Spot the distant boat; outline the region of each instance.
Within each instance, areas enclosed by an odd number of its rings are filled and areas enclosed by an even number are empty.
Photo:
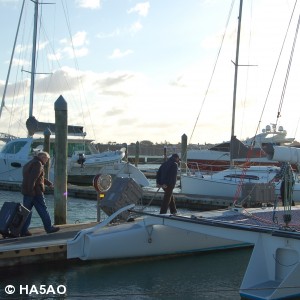
[[[191,170],[203,172],[207,173],[225,170],[230,166],[230,147],[233,147],[233,163],[237,166],[242,165],[247,162],[251,165],[270,165],[270,162],[262,149],[265,145],[271,143],[274,145],[283,146],[290,145],[294,140],[294,138],[288,138],[286,130],[281,126],[276,128],[275,124],[265,126],[267,127],[261,133],[251,138],[249,138],[244,141],[240,141],[235,138],[234,140],[218,144],[208,149],[187,150],[187,160],[188,166]],[[275,165],[279,165],[279,162],[271,162]],[[255,146],[250,150],[251,145]]]
[[[235,248],[254,246],[251,258],[241,286],[240,294],[248,299],[282,299],[299,296],[299,278],[300,268],[299,257],[300,253],[299,242],[300,238],[299,227],[300,210],[299,206],[291,207],[289,202],[283,207],[242,208],[234,206],[229,209],[198,212],[181,213],[174,215],[153,213],[135,209],[135,203],[120,207],[119,197],[115,197],[117,201],[114,211],[108,218],[95,226],[80,231],[74,238],[67,240],[67,259],[94,260],[107,260],[134,259],[153,256],[176,255],[198,252],[204,252]],[[291,154],[290,149],[279,149],[275,147],[273,152],[267,154],[273,158],[283,156],[286,160],[290,159],[294,163],[300,163],[300,150]],[[120,219],[124,221],[123,215],[128,216],[126,222],[120,223]],[[108,199],[114,198],[109,195]]]
[[[254,137],[249,139],[244,143],[240,142],[236,137],[234,133],[235,125],[235,111],[238,79],[239,55],[239,48],[241,28],[242,10],[242,2],[241,0],[239,11],[238,25],[236,45],[236,58],[234,64],[235,68],[234,79],[233,100],[231,138],[230,142],[216,146],[208,150],[187,153],[189,170],[185,174],[181,174],[181,191],[185,193],[201,195],[208,197],[232,197],[233,201],[242,200],[242,188],[245,183],[253,184],[253,188],[258,184],[266,184],[271,183],[275,185],[275,196],[278,198],[280,191],[281,178],[274,182],[275,177],[279,172],[279,168],[272,167],[277,161],[270,162],[262,148],[268,144],[283,145],[290,144],[294,139],[290,138],[286,138],[286,132],[281,125],[277,130],[276,125],[268,125],[262,133]],[[293,201],[300,201],[300,182],[295,178],[296,183],[294,186]],[[195,167],[191,162],[191,155],[195,162]],[[251,197],[251,190],[249,190],[249,197]],[[211,174],[205,174],[209,170]]]
[[[94,177],[99,174],[108,174],[114,177],[132,177],[136,182],[142,186],[148,186],[149,182],[143,173],[135,166],[122,160],[125,154],[123,149],[112,151],[109,150],[101,153],[98,152],[91,140],[68,138],[68,155],[67,166],[68,182],[73,184],[84,185],[92,185]],[[6,181],[22,183],[22,167],[40,151],[43,149],[43,138],[28,138],[19,138],[11,140],[4,145],[0,152],[0,181],[4,182]],[[55,162],[54,143],[54,139],[50,139],[50,146],[51,163],[50,170],[50,180],[54,180],[54,166]]]

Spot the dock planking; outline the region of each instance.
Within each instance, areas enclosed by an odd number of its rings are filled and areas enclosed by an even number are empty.
[[[43,228],[31,228],[32,236],[27,237],[5,238],[0,239],[0,268],[7,267],[14,267],[22,265],[33,264],[46,262],[61,261],[59,260],[67,261],[67,240],[72,239],[80,230],[95,226],[97,223],[83,223],[79,224],[72,224],[60,225],[60,231],[52,234],[46,234]]]
[[[32,236],[26,237],[10,238],[0,239],[0,268],[7,267],[14,267],[22,265],[60,261],[67,261],[67,241],[75,236],[80,230],[94,226],[96,222],[92,223],[70,224],[60,225],[60,231],[52,234],[46,234],[43,228],[31,228]],[[222,209],[228,207],[232,203],[232,199],[224,199],[210,198],[192,195],[183,194],[179,193],[175,193],[177,207],[182,208],[202,210]],[[68,184],[68,196],[71,197],[92,200],[96,201],[99,196],[93,187],[89,186],[76,186]],[[154,189],[144,189],[143,196],[141,200],[141,205],[146,206],[151,205],[160,206],[164,194],[162,190],[158,191]],[[4,182],[0,182],[0,190],[16,192],[20,192],[20,183]],[[46,193],[51,194],[54,190],[47,190]]]

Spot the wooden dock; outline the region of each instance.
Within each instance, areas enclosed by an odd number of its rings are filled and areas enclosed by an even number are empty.
[[[32,236],[27,237],[9,238],[4,238],[0,239],[0,268],[8,267],[12,267],[29,264],[58,261],[67,261],[67,240],[72,239],[81,230],[95,225],[97,223],[83,223],[81,224],[74,224],[60,225],[60,231],[50,234],[45,233],[44,228],[34,228],[30,229]]]
[[[31,228],[32,236],[28,237],[8,238],[0,239],[0,268],[17,266],[27,264],[60,261],[67,261],[67,240],[72,239],[81,230],[95,225],[97,223],[85,223],[81,224],[72,224],[60,225],[60,231],[52,234],[46,234],[43,228]],[[202,210],[208,210],[226,208],[232,203],[232,199],[226,199],[208,198],[177,193],[175,195],[177,207],[182,208]],[[68,185],[68,196],[82,199],[97,200],[99,196],[93,187]],[[163,192],[152,189],[145,188],[141,202],[143,206],[153,205],[160,206],[163,196]],[[16,192],[20,192],[20,184],[8,182],[4,183],[0,183],[0,190]],[[53,193],[53,190],[47,190],[47,193]]]
[[[179,192],[174,194],[176,200],[176,204],[178,208],[183,208],[199,210],[209,210],[227,208],[232,204],[233,200],[232,198],[220,197],[209,197],[202,195],[198,195],[184,194]],[[97,201],[98,197],[96,190],[91,186],[77,186],[68,184],[68,196],[70,197],[93,200]],[[163,190],[158,192],[153,189],[144,188],[143,191],[142,205],[149,205],[160,206],[163,196]],[[20,184],[9,182],[0,182],[0,190],[4,190],[11,191],[20,192],[21,187]],[[45,192],[50,194],[54,191],[49,189]]]

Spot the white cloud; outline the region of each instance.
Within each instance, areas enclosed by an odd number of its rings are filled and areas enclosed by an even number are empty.
[[[129,15],[131,13],[137,12],[140,16],[146,17],[148,14],[150,7],[150,3],[148,2],[142,2],[144,3],[140,3],[136,4],[136,6],[128,10]]]
[[[84,8],[97,9],[101,8],[101,1],[99,0],[76,0],[76,4],[80,7]]]
[[[86,56],[89,52],[88,48],[85,46],[89,44],[89,40],[87,38],[87,33],[84,31],[80,31],[73,35],[72,40],[72,44],[69,40],[65,39],[61,39],[60,43],[67,46],[62,49],[58,49],[56,52],[55,57],[59,58],[61,59],[63,54],[68,54],[66,55],[70,58],[78,57],[82,57]]]
[[[62,44],[73,45],[74,47],[78,47],[89,44],[89,42],[87,38],[87,32],[83,31],[78,31],[80,32],[75,33],[72,38],[72,44],[69,40],[65,39],[64,39],[60,41]]]
[[[29,61],[20,59],[13,59],[13,61],[12,65],[15,66],[29,66],[31,63]]]
[[[121,58],[125,56],[129,55],[133,53],[133,51],[129,49],[123,52],[120,49],[116,48],[118,49],[114,49],[113,53],[109,56],[109,59],[116,59]]]
[[[139,31],[143,28],[142,24],[138,21],[134,23],[133,23],[130,28],[130,32],[133,33],[135,33]]]
[[[73,58],[75,57],[79,58],[80,57],[84,57],[88,55],[89,51],[87,47],[85,47],[74,49],[69,47],[64,49],[64,52],[67,53],[69,58]]]
[[[54,54],[50,54],[48,55],[48,59],[52,61],[58,61],[62,59],[62,54],[59,52],[58,52]]]
[[[109,33],[105,33],[101,32],[96,35],[98,39],[99,38],[101,39],[106,38],[112,38],[120,35],[121,34],[121,30],[118,28],[113,31]]]

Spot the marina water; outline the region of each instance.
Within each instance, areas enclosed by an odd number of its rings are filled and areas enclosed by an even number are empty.
[[[47,287],[52,286],[54,289],[63,284],[66,288],[66,295],[49,294],[49,297],[32,294],[31,299],[109,299],[113,300],[122,299],[171,299],[231,299],[229,300],[240,299],[239,288],[251,254],[251,249],[239,249],[208,253],[202,253],[179,256],[105,262],[93,261],[85,261],[31,265],[17,268],[5,269],[0,270],[0,299],[17,299],[6,294],[4,289],[7,285],[37,287],[43,285]],[[96,221],[96,201],[68,197],[67,216],[68,223]],[[18,192],[0,191],[0,207],[6,201],[22,202],[22,195]],[[32,227],[42,226],[41,221],[33,209]],[[47,195],[46,200],[53,220],[53,195]]]

